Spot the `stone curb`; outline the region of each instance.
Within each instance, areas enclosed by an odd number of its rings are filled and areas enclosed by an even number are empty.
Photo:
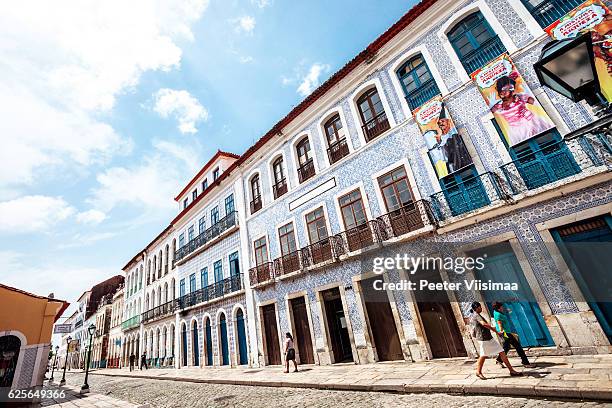
[[[564,388],[556,386],[527,386],[504,384],[496,384],[486,385],[484,381],[468,385],[452,384],[377,384],[326,383],[292,382],[249,380],[213,379],[182,377],[162,377],[142,375],[109,374],[104,373],[90,373],[94,375],[116,377],[131,378],[212,384],[304,388],[321,389],[326,390],[379,392],[412,393],[443,393],[473,395],[492,395],[516,397],[530,397],[564,399],[578,399],[600,401],[612,401],[612,390],[608,389],[586,388]]]

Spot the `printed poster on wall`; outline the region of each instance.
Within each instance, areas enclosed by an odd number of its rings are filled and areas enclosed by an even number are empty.
[[[609,9],[599,0],[588,0],[565,15],[545,29],[549,36],[557,40],[570,39],[590,31],[592,36],[595,64],[602,93],[608,102],[612,102],[612,15]]]
[[[518,72],[509,56],[505,53],[473,73],[471,76],[494,116],[509,146],[514,146],[546,131],[554,127],[554,124],[532,93],[522,77]]]
[[[414,116],[419,128],[425,139],[429,152],[430,158],[435,168],[437,175],[440,179],[460,169],[472,164],[472,159],[448,112],[441,97],[437,96],[424,104],[420,107],[414,110]]]

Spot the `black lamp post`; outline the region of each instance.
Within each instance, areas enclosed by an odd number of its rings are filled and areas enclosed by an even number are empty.
[[[59,349],[59,345],[55,347],[55,353],[54,360],[52,368],[52,374],[49,381],[51,384],[54,380],[54,373],[55,367],[57,360],[57,354]]]
[[[86,373],[84,383],[81,388],[80,394],[89,393],[88,376],[89,369],[91,354],[93,336],[95,332],[96,328],[96,326],[92,323],[88,328],[87,330],[90,338],[89,344],[89,348],[87,352],[86,365]]]
[[[60,382],[60,386],[65,385],[66,381],[65,377],[66,371],[67,362],[68,358],[68,355],[70,344],[72,340],[71,336],[68,336],[67,340],[66,349],[66,354],[64,362],[63,373],[63,374],[62,378]]]
[[[595,63],[591,33],[587,33],[575,38],[563,40],[556,40],[549,43],[543,48],[540,58],[534,65],[534,69],[541,84],[546,86],[570,99],[575,102],[584,100],[595,109],[596,114],[601,114],[608,104],[601,92]]]

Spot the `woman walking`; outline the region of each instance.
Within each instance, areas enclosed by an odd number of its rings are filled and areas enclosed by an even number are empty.
[[[479,348],[479,357],[477,361],[476,376],[481,379],[485,380],[486,378],[482,373],[482,368],[487,357],[497,355],[505,364],[509,371],[511,376],[522,376],[522,373],[515,370],[511,365],[504,351],[497,341],[493,339],[491,331],[501,334],[486,321],[480,314],[483,308],[479,302],[473,302],[471,306],[472,315],[470,319],[471,320],[472,334],[473,338],[478,342]]]
[[[536,366],[530,363],[520,343],[519,337],[516,333],[512,322],[508,319],[507,310],[501,302],[494,302],[492,306],[494,310],[494,320],[496,324],[498,332],[500,332],[503,339],[503,349],[505,354],[509,351],[510,347],[514,347],[521,360],[523,366],[529,368],[533,368]],[[498,357],[496,361],[503,368],[503,361]]]
[[[285,354],[285,362],[286,368],[284,372],[287,373],[289,372],[289,360],[293,361],[294,367],[294,372],[298,372],[298,367],[295,358],[295,352],[293,338],[291,334],[288,332],[286,333],[285,348],[284,350]]]

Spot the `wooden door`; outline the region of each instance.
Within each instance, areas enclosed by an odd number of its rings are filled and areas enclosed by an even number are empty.
[[[403,360],[404,358],[397,329],[389,301],[387,292],[374,289],[373,284],[375,280],[379,280],[381,277],[375,277],[362,282],[363,297],[366,309],[369,326],[373,341],[373,346],[376,350],[379,361],[399,360]]]
[[[352,351],[349,333],[346,319],[338,288],[334,288],[323,292],[325,311],[333,358],[333,363],[348,362],[353,361]]]
[[[275,309],[275,305],[273,304],[262,307],[265,339],[267,359],[268,365],[282,365],[277,325]]]
[[[293,316],[294,330],[294,338],[298,349],[300,364],[314,364],[314,356],[307,311],[304,297],[291,299],[291,308]]]

